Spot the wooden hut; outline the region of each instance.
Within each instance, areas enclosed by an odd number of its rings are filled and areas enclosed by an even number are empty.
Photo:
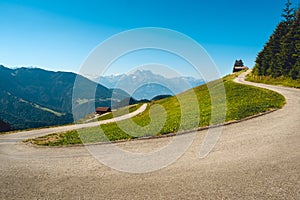
[[[245,67],[242,60],[236,60],[233,68],[233,73],[238,72],[242,70],[246,70],[245,69],[247,70],[248,68],[246,65]]]
[[[111,108],[109,107],[97,107],[95,111],[96,113],[101,115],[102,114],[109,112],[111,112]]]

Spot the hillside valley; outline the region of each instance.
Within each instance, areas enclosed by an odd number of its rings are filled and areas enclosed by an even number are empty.
[[[12,69],[0,65],[0,103],[1,109],[0,113],[1,127],[1,131],[32,128],[56,125],[65,124],[73,122],[72,111],[72,98],[73,88],[75,80],[80,82],[80,87],[76,89],[78,94],[74,100],[74,109],[80,110],[80,107],[88,108],[88,112],[93,112],[95,107],[100,106],[111,106],[112,103],[117,107],[118,103],[125,99],[131,99],[127,93],[119,89],[115,90],[109,89],[86,78],[77,74],[68,72],[58,72],[48,71],[37,68],[20,68]],[[92,88],[95,88],[95,94],[91,95],[88,91]],[[114,98],[111,100],[112,94]]]

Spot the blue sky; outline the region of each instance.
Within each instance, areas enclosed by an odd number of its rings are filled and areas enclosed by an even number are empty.
[[[208,1],[200,0],[187,1],[151,0],[98,1],[92,0],[79,1],[67,0],[0,0],[0,23],[1,27],[0,36],[0,64],[10,67],[32,66],[52,70],[69,71],[78,72],[82,64],[89,54],[97,45],[113,35],[133,28],[150,27],[161,27],[178,31],[192,38],[205,48],[218,67],[221,75],[229,74],[235,59],[243,59],[246,66],[253,67],[255,58],[281,19],[281,14],[286,0],[212,0]],[[118,66],[109,73],[123,73],[130,69]],[[176,66],[178,71],[185,73],[184,67]],[[124,65],[131,66],[130,59],[126,59]],[[292,0],[294,5],[298,5],[299,0]],[[186,75],[193,75],[191,71]]]

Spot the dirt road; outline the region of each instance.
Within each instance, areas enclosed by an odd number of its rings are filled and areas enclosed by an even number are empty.
[[[220,139],[211,153],[205,159],[199,159],[199,150],[207,131],[199,131],[193,143],[183,156],[170,166],[154,172],[142,174],[132,174],[120,172],[103,165],[90,154],[85,147],[55,148],[39,148],[17,142],[21,138],[33,136],[18,133],[8,136],[1,136],[0,151],[0,199],[300,199],[300,106],[300,90],[275,86],[269,86],[252,83],[246,83],[276,91],[284,95],[287,100],[286,106],[282,109],[260,117],[238,123],[225,126]],[[159,138],[161,139],[133,141],[116,144],[121,148],[137,152],[150,151],[161,147],[169,142],[172,138]],[[245,83],[242,75],[236,82]]]

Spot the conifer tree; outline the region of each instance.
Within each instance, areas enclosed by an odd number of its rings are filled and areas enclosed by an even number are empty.
[[[286,4],[285,3],[286,7],[283,10],[283,12],[281,16],[284,18],[285,22],[289,24],[289,25],[292,24],[292,23],[294,19],[294,13],[295,15],[294,11],[295,12],[294,8],[291,7],[292,3],[291,4],[290,0],[288,0]]]
[[[298,8],[297,12],[294,12],[294,9],[291,8],[291,2],[288,0],[286,4],[286,7],[283,11],[282,17],[284,18],[278,25],[261,52],[257,56],[256,60],[256,64],[253,70],[255,75],[264,76],[271,76],[274,78],[281,76],[290,77],[294,79],[300,79],[300,9]]]
[[[291,68],[290,73],[289,75],[294,79],[300,79],[300,8],[298,8],[298,10],[296,13],[294,21],[292,25],[288,34],[288,38],[289,38],[292,44],[291,46],[293,47],[291,54],[291,60],[292,64]]]

